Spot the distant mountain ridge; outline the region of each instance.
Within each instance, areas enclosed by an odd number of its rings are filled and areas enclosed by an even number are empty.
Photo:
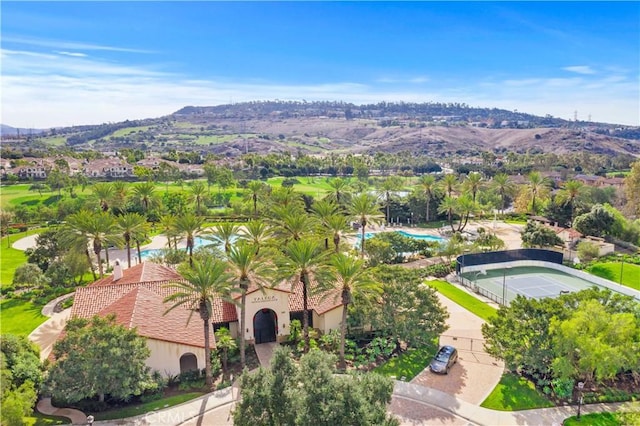
[[[40,136],[31,138],[21,132],[26,139],[42,145],[65,145],[73,149],[95,149],[109,152],[129,148],[161,152],[176,150],[233,157],[248,153],[296,153],[311,154],[397,152],[403,151],[441,158],[453,155],[476,156],[483,151],[530,153],[557,153],[590,152],[595,154],[640,156],[640,127],[566,120],[549,116],[541,117],[521,112],[492,108],[479,108],[457,103],[382,103],[361,105],[339,102],[255,101],[215,106],[187,106],[169,115],[157,118],[51,129]],[[29,146],[14,139],[16,149],[24,149]]]
[[[17,136],[18,134],[25,135],[35,135],[43,133],[47,131],[42,129],[24,128],[17,128],[4,124],[0,124],[0,135],[7,136]]]

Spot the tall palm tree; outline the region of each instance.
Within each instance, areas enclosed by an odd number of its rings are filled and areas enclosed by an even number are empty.
[[[309,321],[308,302],[312,292],[319,291],[326,282],[328,270],[327,265],[328,252],[323,250],[321,244],[317,241],[309,239],[291,241],[288,245],[284,247],[282,252],[276,260],[277,271],[276,271],[277,277],[291,282],[293,289],[300,282],[303,292],[303,319],[304,351],[308,353],[309,347]],[[312,289],[312,282],[314,286]]]
[[[531,209],[533,213],[537,213],[536,203],[539,199],[544,198],[548,193],[550,184],[548,180],[541,175],[540,172],[534,171],[528,175],[528,182],[526,185],[525,189],[529,198],[531,199],[532,207]]]
[[[386,210],[385,220],[388,224],[391,220],[390,215],[390,211],[391,197],[393,193],[402,189],[402,181],[400,177],[395,176],[391,176],[384,179],[380,184],[377,191],[378,195],[384,199],[384,203]]]
[[[241,368],[244,369],[246,363],[245,358],[246,298],[247,291],[252,284],[261,289],[266,285],[266,277],[268,274],[267,263],[264,257],[256,253],[256,248],[246,242],[242,242],[231,247],[229,252],[226,253],[228,269],[232,277],[233,282],[239,289],[241,294],[239,327],[240,331],[240,354]]]
[[[300,208],[290,206],[279,209],[274,209],[274,211],[278,211],[277,216],[274,221],[274,229],[277,236],[278,236],[286,242],[293,240],[300,240],[303,236],[311,234],[316,228],[318,223],[316,217],[308,215],[305,211]]]
[[[426,222],[430,222],[430,204],[432,199],[436,196],[437,192],[436,181],[433,175],[426,174],[421,176],[418,181],[418,190],[425,196],[426,200],[426,211],[425,218]]]
[[[176,227],[176,216],[172,214],[166,214],[160,217],[160,227],[162,234],[166,235],[168,248],[171,249],[171,245],[172,239],[174,242],[174,247],[176,251],[178,249],[177,244],[177,238],[180,234]]]
[[[474,202],[476,201],[477,192],[483,187],[483,179],[481,174],[477,172],[470,172],[465,178],[462,185],[465,190],[470,193]]]
[[[457,199],[447,195],[440,204],[438,208],[438,213],[442,214],[446,213],[447,215],[448,221],[451,228],[452,232],[455,232],[455,229],[453,225],[453,215],[456,211],[458,206],[457,203]]]
[[[557,194],[559,200],[564,204],[570,204],[571,208],[571,218],[570,222],[572,225],[575,213],[575,206],[577,198],[580,196],[583,190],[583,186],[582,182],[575,180],[568,180],[564,185],[562,189]]]
[[[501,198],[501,214],[504,214],[504,210],[506,207],[506,197],[514,194],[515,190],[515,185],[511,181],[508,175],[504,173],[498,173],[493,177],[492,184],[493,189],[498,192]]]
[[[259,254],[261,248],[270,240],[273,235],[273,230],[266,222],[259,220],[251,220],[239,231],[241,239],[247,241],[255,247],[256,254]]]
[[[456,190],[458,185],[458,179],[455,174],[449,173],[450,174],[445,174],[440,184],[443,190],[447,196],[451,197]]]
[[[117,225],[123,237],[127,251],[127,256],[128,268],[131,268],[131,242],[136,240],[136,237],[146,234],[149,230],[148,223],[145,217],[137,213],[127,213],[116,218]]]
[[[181,273],[186,281],[170,283],[166,286],[176,290],[164,299],[164,303],[173,303],[165,312],[165,314],[178,307],[184,307],[191,311],[188,320],[189,322],[193,313],[197,311],[203,322],[205,361],[205,378],[207,386],[211,388],[213,384],[211,365],[210,323],[213,313],[213,303],[216,298],[230,300],[231,286],[231,276],[226,271],[226,265],[222,260],[207,258],[202,262],[194,262],[192,267]]]
[[[329,216],[326,221],[326,227],[332,238],[334,246],[334,250],[337,254],[340,250],[340,245],[342,237],[349,229],[347,218],[343,215],[337,212],[336,214]]]
[[[112,211],[121,213],[125,211],[126,204],[128,196],[128,187],[126,182],[122,181],[116,181],[112,183],[113,191],[113,196],[111,200],[111,205]]]
[[[380,295],[382,292],[381,284],[371,279],[366,270],[362,259],[357,259],[342,253],[338,253],[332,257],[330,263],[332,267],[333,278],[337,287],[341,289],[342,315],[340,335],[340,352],[339,357],[340,367],[341,371],[346,369],[345,354],[345,345],[347,326],[347,320],[348,306],[353,303],[354,297]]]
[[[65,225],[61,228],[61,242],[63,246],[70,247],[78,252],[83,253],[86,257],[87,261],[90,266],[94,281],[98,279],[94,268],[94,264],[91,257],[89,247],[89,238],[88,229],[92,220],[93,213],[87,210],[82,210],[66,217]]]
[[[361,228],[361,239],[360,244],[361,256],[364,256],[366,227],[369,224],[373,224],[380,223],[384,217],[380,212],[380,207],[376,197],[367,193],[361,193],[353,198],[350,205],[349,212],[352,217],[357,220]]]
[[[338,206],[342,206],[345,201],[345,197],[348,195],[349,181],[338,177],[328,181],[327,184],[330,188],[329,192],[324,199],[335,202]]]
[[[93,185],[92,191],[94,195],[98,200],[101,210],[106,212],[109,208],[109,204],[114,197],[115,194],[114,187],[111,183],[105,182],[101,182]]]
[[[313,203],[312,208],[313,213],[317,218],[320,232],[326,234],[328,230],[327,227],[327,221],[329,217],[335,214],[338,210],[338,206],[334,202],[326,200],[320,200]],[[325,236],[325,248],[328,249],[329,244],[328,237],[329,236]]]
[[[266,184],[260,181],[255,180],[248,182],[247,186],[253,206],[253,213],[255,217],[258,213],[258,201],[261,197],[266,191]]]
[[[202,231],[202,226],[204,222],[203,218],[197,216],[192,213],[187,213],[177,217],[175,224],[176,229],[179,235],[184,235],[186,238],[186,250],[189,254],[189,262],[192,267],[193,265],[193,250],[195,243],[195,237],[199,235]]]
[[[133,200],[139,203],[144,213],[147,213],[151,209],[160,205],[160,200],[156,193],[156,185],[152,182],[144,182],[133,186],[133,191],[132,196]]]
[[[456,212],[460,217],[460,221],[458,225],[457,232],[462,232],[466,226],[468,222],[469,218],[471,214],[475,214],[479,211],[478,203],[468,194],[464,194],[456,199]]]
[[[207,193],[206,187],[202,181],[195,181],[191,188],[191,194],[196,204],[196,213],[200,213],[201,209],[201,205]]]
[[[215,244],[223,246],[224,252],[228,255],[231,249],[232,243],[236,241],[240,234],[240,227],[230,222],[224,222],[213,227],[211,233],[203,234],[202,238],[206,240],[211,241]]]

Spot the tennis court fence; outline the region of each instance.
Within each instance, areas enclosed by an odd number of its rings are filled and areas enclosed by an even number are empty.
[[[472,291],[497,303],[500,305],[504,305],[505,301],[504,301],[503,297],[496,294],[485,288],[481,287],[472,281],[460,275],[458,278],[462,285],[468,288]],[[508,299],[507,302],[508,305]]]

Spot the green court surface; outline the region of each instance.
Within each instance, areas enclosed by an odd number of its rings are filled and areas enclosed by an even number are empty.
[[[463,277],[479,287],[479,292],[500,303],[505,295],[508,302],[515,299],[517,295],[522,295],[528,298],[556,297],[565,293],[578,291],[590,288],[596,284],[551,268],[526,266],[528,267],[510,267],[483,271],[469,272],[464,273]]]

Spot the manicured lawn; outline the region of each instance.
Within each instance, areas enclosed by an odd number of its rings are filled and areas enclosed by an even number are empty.
[[[603,262],[601,263],[596,263],[588,267],[588,272],[600,277],[619,283],[620,281],[620,273],[622,268],[622,284],[633,289],[640,290],[640,265],[637,265],[625,262],[623,266],[621,262]]]
[[[568,426],[580,426],[584,425],[595,426],[618,426],[622,425],[622,424],[615,413],[603,412],[605,413],[597,413],[582,415],[579,420],[574,416],[567,418],[563,423],[563,425]]]
[[[428,348],[413,349],[406,352],[397,357],[391,359],[384,364],[374,369],[376,373],[387,376],[394,376],[399,380],[404,376],[406,381],[409,381],[426,368],[434,355],[436,351],[436,346]]]
[[[497,310],[473,296],[449,283],[441,280],[426,281],[429,286],[433,287],[443,295],[479,317],[487,321],[495,314]]]
[[[0,302],[0,318],[1,332],[5,334],[28,335],[48,318],[41,314],[41,306],[34,305],[32,302],[14,299],[8,299]]]
[[[503,411],[513,411],[539,408],[552,407],[555,405],[545,397],[542,393],[535,389],[534,384],[525,379],[512,373],[505,373],[502,377],[499,383],[481,405],[485,408]]]
[[[27,262],[27,258],[23,251],[12,248],[11,247],[7,248],[7,236],[1,240],[0,259],[0,282],[3,288],[12,283],[14,274],[17,267]],[[24,236],[24,232],[19,234],[11,235],[10,238],[11,244]]]
[[[203,395],[203,392],[193,392],[177,395],[176,395],[145,403],[130,406],[116,410],[111,410],[94,414],[95,419],[96,421],[105,420],[109,420],[126,418],[136,416],[150,412],[177,405],[188,401]]]
[[[56,425],[69,424],[69,420],[65,417],[61,417],[44,415],[40,413],[34,412],[33,416],[25,417],[23,419],[23,424],[26,426],[43,426]]]

